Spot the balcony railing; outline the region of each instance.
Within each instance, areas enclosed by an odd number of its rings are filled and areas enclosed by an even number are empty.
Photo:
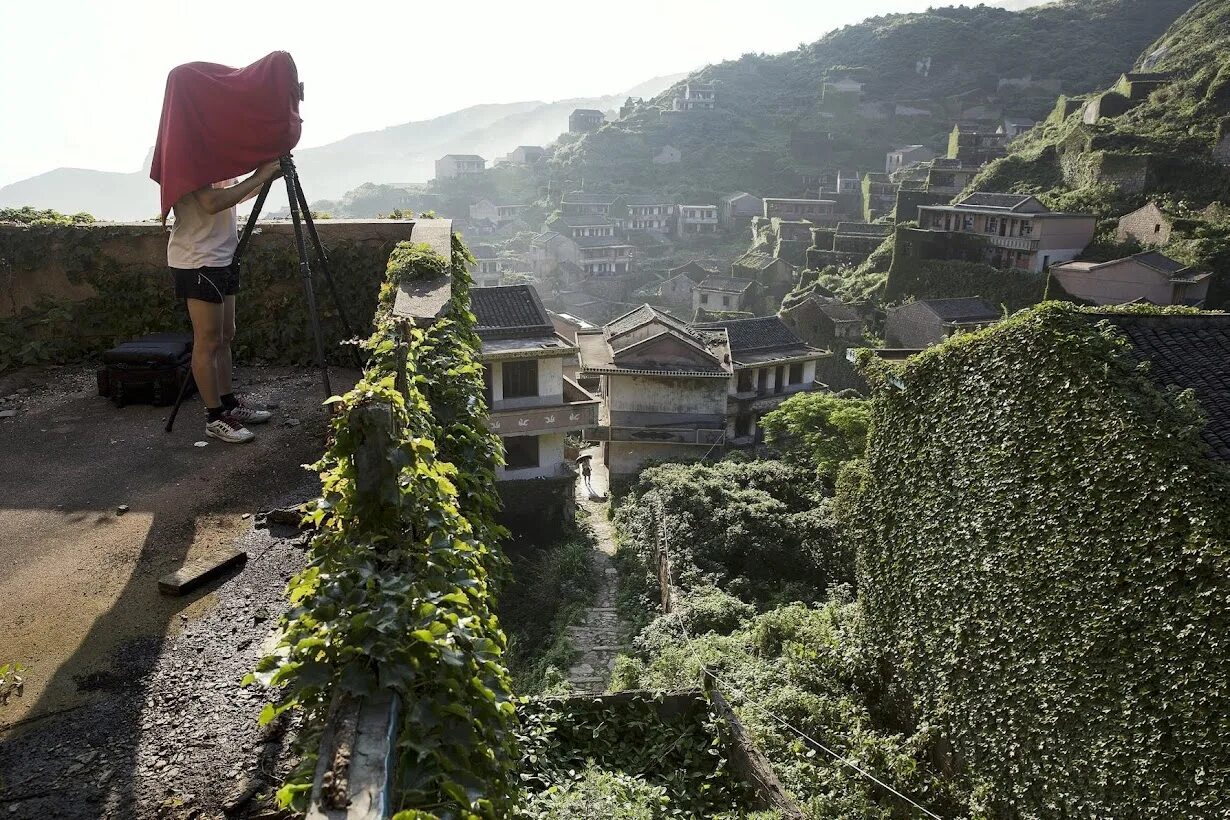
[[[598,424],[599,399],[566,377],[563,381],[563,394],[559,402],[555,404],[511,409],[501,409],[497,406],[489,415],[489,426],[492,431],[501,435],[575,431]]]
[[[713,429],[638,427],[595,427],[585,429],[584,438],[594,441],[629,442],[694,445],[705,446],[721,445],[725,443],[725,429]]]
[[[1036,251],[1039,245],[1040,240],[1027,237],[1003,237],[994,235],[988,237],[989,243],[994,246],[1011,250],[1026,251]]]

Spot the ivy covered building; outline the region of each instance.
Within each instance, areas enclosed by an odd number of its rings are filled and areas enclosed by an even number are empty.
[[[865,460],[843,478],[843,513],[858,557],[859,589],[868,639],[896,672],[913,719],[934,726],[947,750],[941,765],[969,778],[989,817],[1223,817],[1230,792],[1230,710],[1225,709],[1230,658],[1230,315],[1140,308],[1105,313],[1049,302],[980,332],[950,340],[899,365],[867,360],[877,397]]]

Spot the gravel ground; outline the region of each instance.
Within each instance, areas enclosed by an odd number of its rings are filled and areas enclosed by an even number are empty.
[[[273,525],[271,530],[253,529],[236,544],[250,556],[242,571],[216,586],[217,605],[205,617],[185,623],[181,633],[164,641],[148,639],[123,645],[115,664],[152,667],[147,675],[132,681],[97,681],[97,687],[116,689],[100,700],[28,723],[0,745],[0,766],[4,788],[0,792],[0,818],[168,818],[279,817],[268,794],[295,761],[289,749],[295,726],[261,729],[256,719],[266,699],[260,688],[240,689],[239,682],[262,656],[262,645],[273,639],[278,615],[285,609],[284,584],[305,562],[306,536],[288,527]],[[313,486],[309,484],[285,502],[291,504],[313,496]],[[256,795],[235,807],[241,795]]]

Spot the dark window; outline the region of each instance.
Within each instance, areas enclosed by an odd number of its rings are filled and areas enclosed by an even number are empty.
[[[775,367],[775,393],[780,393],[784,391],[785,385],[784,380],[785,372],[785,368],[781,366]]]
[[[700,297],[700,303],[703,304],[708,304],[708,294],[701,294]]]
[[[758,394],[763,395],[767,392],[768,378],[768,368],[763,368],[758,370],[757,389]]]
[[[794,385],[801,384],[803,381],[803,363],[800,362],[791,364],[789,370],[789,384]]]
[[[491,372],[489,368],[484,367],[483,376],[484,387],[483,390],[484,399],[489,409],[493,404],[493,380]]]
[[[737,392],[742,393],[753,391],[753,371],[749,370],[743,370],[738,372],[737,383]]]
[[[516,436],[503,438],[505,449],[506,469],[512,470],[517,469],[534,468],[539,466],[539,436]]]
[[[503,399],[511,399],[538,396],[538,362],[534,359],[524,361],[507,361],[503,363],[502,371]]]
[[[727,296],[723,296],[722,301],[723,307],[730,307],[730,298]]]
[[[735,429],[735,436],[741,438],[750,435],[752,419],[750,415],[742,414],[736,416]]]

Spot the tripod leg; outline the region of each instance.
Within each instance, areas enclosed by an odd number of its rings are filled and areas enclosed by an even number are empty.
[[[165,432],[169,433],[172,432],[173,426],[178,413],[185,399],[195,384],[194,377],[189,366],[189,371],[182,385],[165,427]]]
[[[295,188],[297,192],[299,204],[307,231],[314,248],[321,271],[328,286],[344,331],[348,339],[355,339],[355,333],[347,315],[328,264],[328,259],[316,228],[306,197],[295,168]],[[364,363],[358,347],[354,345],[350,345],[357,369],[362,370]]]
[[[321,371],[326,398],[333,395],[331,388],[328,366],[325,359],[323,338],[313,288],[306,244],[304,237],[293,161],[287,156],[281,159],[282,168],[287,188],[288,201],[291,214],[299,262],[299,269],[305,292],[314,338],[317,363]]]

